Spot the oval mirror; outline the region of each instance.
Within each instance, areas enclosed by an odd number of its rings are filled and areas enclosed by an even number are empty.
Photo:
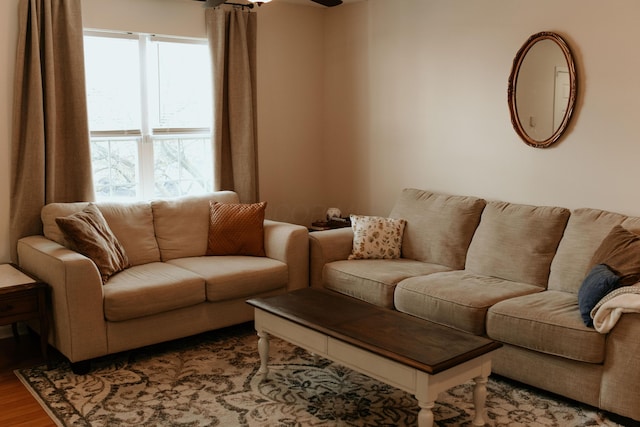
[[[512,123],[516,132],[528,145],[539,148],[548,147],[559,139],[566,129],[571,118],[576,101],[577,85],[574,60],[567,44],[558,34],[551,32],[540,32],[530,37],[516,54],[509,79],[508,100]]]

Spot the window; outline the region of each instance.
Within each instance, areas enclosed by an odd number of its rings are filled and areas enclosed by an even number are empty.
[[[88,105],[94,185],[97,200],[139,200],[210,192],[213,188],[213,162],[211,144],[211,125],[212,115],[210,62],[206,41],[200,40],[165,38],[147,35],[115,34],[87,32],[84,39]]]

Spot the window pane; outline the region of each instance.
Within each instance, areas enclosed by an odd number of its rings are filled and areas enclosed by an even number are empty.
[[[119,139],[111,140],[91,139],[91,152],[95,192],[97,200],[104,200],[137,199],[139,179],[138,174],[138,139]]]
[[[150,68],[150,95],[151,127],[156,128],[210,128],[212,119],[211,82],[210,62],[208,49],[206,45],[198,44],[157,41],[152,43],[150,49],[151,63],[158,65]]]
[[[139,50],[137,40],[105,37],[84,36],[86,77],[90,131],[125,130],[136,130],[141,128],[141,108]]]
[[[212,191],[213,174],[212,169],[212,158],[210,138],[194,137],[163,139],[154,141],[154,157],[155,197],[172,197],[190,194],[201,194]]]

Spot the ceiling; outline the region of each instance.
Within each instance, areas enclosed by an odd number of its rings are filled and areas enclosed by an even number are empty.
[[[309,0],[271,0],[274,2],[279,2],[295,4],[310,6],[325,7],[321,5],[313,2]],[[343,0],[343,4],[353,3],[362,1],[366,1],[364,0]]]

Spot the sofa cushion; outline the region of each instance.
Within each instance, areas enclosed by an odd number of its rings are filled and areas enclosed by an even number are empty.
[[[591,258],[602,241],[614,226],[622,223],[626,217],[619,214],[593,209],[581,208],[572,212],[554,258],[551,264],[548,289],[577,293],[585,277],[589,272]]]
[[[495,340],[543,353],[559,356],[578,361],[592,363],[600,363],[604,362],[606,335],[600,334],[593,329],[585,326],[581,319],[576,296],[573,292],[553,291],[548,290],[540,293],[518,297],[500,302],[490,308],[487,318],[487,335]]]
[[[612,291],[621,286],[620,277],[613,272],[607,265],[602,264],[598,264],[588,273],[579,290],[578,295],[578,303],[581,316],[586,326],[593,327],[593,320],[590,315],[591,311],[602,298]]]
[[[540,287],[534,285],[509,281],[499,278],[477,275],[467,271],[457,271],[438,273],[426,276],[409,278],[398,283],[395,292],[395,305],[397,310],[418,317],[437,323],[482,336],[485,332],[485,321],[487,310],[494,304],[506,299],[543,291]]]
[[[285,263],[272,259],[263,257],[235,256],[208,256],[206,257],[194,257],[171,260],[169,263],[193,272],[205,279],[206,300],[214,302],[250,297],[262,293],[286,288],[288,281],[288,270]]]
[[[148,202],[134,202],[130,203],[98,203],[97,205],[104,216],[109,226],[124,248],[128,256],[131,265],[138,265],[151,262],[156,262],[160,261],[160,254],[157,242],[155,236],[153,217],[151,206]]]
[[[239,203],[238,197],[236,193],[228,191],[222,191],[200,196],[192,196],[162,200],[155,200],[151,202],[154,218],[154,228],[162,260],[167,261],[173,259],[187,257],[202,256],[206,254],[208,239],[210,201],[216,201],[226,203]]]
[[[470,241],[479,222],[481,213],[485,205],[485,201],[479,198],[447,195],[434,193],[416,189],[404,189],[392,210],[389,216],[393,218],[401,218],[407,221],[404,232],[402,244],[402,257],[447,266],[453,269],[460,269],[464,268],[466,254]]]
[[[570,214],[569,210],[557,207],[542,207],[491,201],[485,208],[479,225],[469,247],[465,269],[476,274],[496,277],[517,282],[528,283],[546,288],[549,275],[549,269]]]
[[[610,232],[601,243],[594,255],[591,261],[591,265],[604,264],[611,268],[614,273],[620,276],[620,285],[630,285],[640,281],[640,236],[619,225],[613,227]]]
[[[372,216],[350,215],[351,226],[354,234],[353,240],[352,251],[348,258],[349,260],[368,259],[395,259],[400,257],[404,230],[406,222],[404,219],[387,218]]]
[[[323,269],[323,284],[325,288],[366,301],[376,305],[388,308],[394,308],[394,291],[397,283],[406,278],[418,275],[424,275],[444,271],[449,271],[450,267],[401,258],[389,260],[366,260],[350,261],[346,260],[332,262],[325,265]]]
[[[210,201],[210,208],[207,255],[232,255],[265,256],[264,241],[264,231],[263,226],[266,206],[266,202],[248,204],[224,203]]]
[[[147,316],[197,304],[205,301],[205,279],[192,272],[168,263],[155,262],[132,267],[114,276],[104,285],[104,304],[105,316],[108,321],[120,321]]]
[[[89,204],[86,208],[69,216],[56,218],[56,222],[64,234],[66,240],[71,243],[71,248],[91,259],[99,271],[104,284],[112,275],[130,266],[129,261],[124,249],[110,228],[102,214],[95,204]]]
[[[87,202],[78,202],[74,203],[50,203],[44,206],[41,211],[41,219],[43,226],[43,235],[50,240],[54,241],[63,246],[70,247],[71,243],[66,240],[62,231],[56,222],[56,218],[68,216],[81,211],[90,204]]]

